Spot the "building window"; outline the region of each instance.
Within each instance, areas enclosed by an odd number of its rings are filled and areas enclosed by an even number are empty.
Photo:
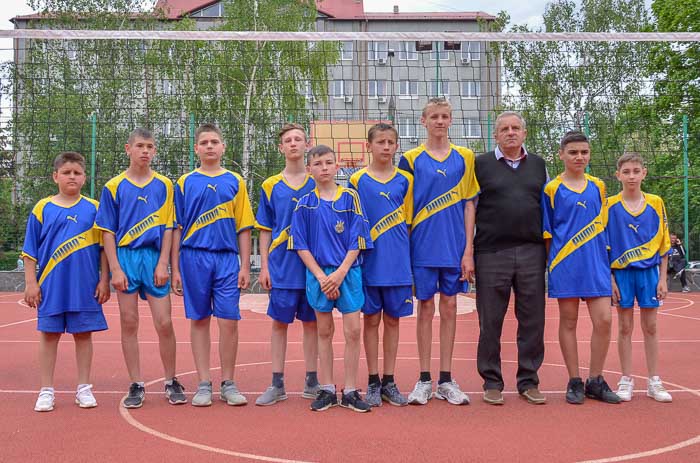
[[[400,42],[399,59],[402,60],[417,60],[416,44],[414,40],[409,42]]]
[[[352,81],[337,80],[333,80],[332,83],[331,94],[333,98],[342,98],[346,96],[352,96]]]
[[[386,97],[387,94],[386,89],[386,80],[369,80],[368,83],[368,97],[371,99],[376,99],[382,97]]]
[[[400,97],[405,98],[418,98],[418,82],[409,80],[400,80],[400,89],[399,93]]]
[[[175,92],[175,87],[172,81],[168,80],[164,80],[163,83],[163,94],[166,95],[173,95]]]
[[[431,84],[431,91],[430,96],[435,97],[449,97],[449,80],[432,80],[430,84]]]
[[[461,42],[461,57],[462,61],[477,61],[481,59],[481,42]]]
[[[388,54],[388,42],[383,41],[381,42],[368,42],[368,60],[373,61],[378,60],[382,60],[386,61]]]
[[[449,60],[449,53],[445,49],[445,42],[440,41],[433,44],[433,49],[430,54],[430,60],[436,60],[438,59],[442,61]]]
[[[345,41],[341,43],[341,60],[346,61],[346,60],[350,60],[350,62],[353,58],[354,43],[351,41]]]
[[[205,8],[198,10],[191,14],[191,17],[200,17],[215,18],[223,16],[223,8],[221,3],[216,3]]]
[[[302,92],[301,92],[305,99],[311,101],[312,103],[315,99],[312,88],[311,83],[312,82],[306,81],[305,81],[302,86]]]
[[[461,81],[461,89],[462,93],[461,94],[462,98],[476,98],[480,97],[480,82],[474,81]]]
[[[464,118],[464,138],[481,138],[481,126],[478,118]]]
[[[410,118],[399,118],[398,130],[400,138],[409,138],[413,139],[417,138],[417,131],[415,122]]]

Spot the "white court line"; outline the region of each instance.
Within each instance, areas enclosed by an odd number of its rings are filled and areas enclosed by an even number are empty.
[[[677,314],[667,313],[660,313],[660,315],[664,315],[670,317],[675,317],[680,318],[693,320],[700,321],[700,318],[687,316]]]
[[[35,318],[28,319],[10,323],[8,324],[0,325],[0,328],[3,328],[13,326],[30,322],[35,321],[37,320],[36,316]]]
[[[700,339],[692,339],[688,340],[657,340],[662,344],[691,344],[700,343]],[[4,340],[0,339],[0,344],[5,343],[14,344],[36,344],[40,342],[39,340]],[[239,341],[238,345],[270,345],[270,340],[265,341]],[[121,344],[121,340],[93,340],[92,344]],[[479,341],[455,341],[454,345],[477,345]],[[150,341],[146,341],[140,340],[137,344],[150,345],[159,344],[158,340]],[[398,345],[416,345],[416,341],[400,341]],[[302,345],[304,341],[288,341],[287,345]],[[559,340],[545,340],[544,344],[554,344],[559,345]],[[70,338],[64,337],[58,343],[71,343],[73,342]],[[578,344],[587,344],[591,341],[587,339],[577,339]],[[501,341],[501,344],[517,345],[517,341]],[[177,341],[176,344],[186,345],[190,345],[191,341]],[[632,344],[643,344],[645,340],[633,340]],[[334,341],[333,345],[344,345],[345,341]],[[439,345],[440,341],[432,341],[431,344],[435,345]],[[212,340],[211,344],[219,344],[219,341]],[[617,343],[617,340],[611,340],[610,343]]]
[[[618,456],[616,457],[605,458],[593,460],[588,460],[577,462],[580,463],[611,463],[659,455],[677,450],[700,443],[700,434],[690,439],[665,447],[658,448],[643,452]]]

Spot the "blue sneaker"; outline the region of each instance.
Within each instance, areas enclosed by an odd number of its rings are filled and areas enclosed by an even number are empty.
[[[406,397],[401,394],[395,382],[391,382],[381,387],[381,399],[395,406],[404,406],[408,405],[408,401]]]
[[[382,399],[381,392],[382,388],[380,383],[374,383],[368,385],[367,392],[365,396],[365,401],[372,407],[378,407],[382,405]]]

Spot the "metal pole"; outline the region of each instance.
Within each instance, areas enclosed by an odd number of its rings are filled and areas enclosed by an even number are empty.
[[[95,197],[95,186],[96,164],[96,142],[97,122],[96,113],[93,112],[90,117],[91,123],[91,160],[90,183],[90,197],[94,199]]]
[[[589,116],[587,112],[585,112],[584,115],[584,134],[590,141],[590,131],[589,120]],[[590,173],[590,165],[591,164],[587,165],[585,171],[586,173]]]
[[[684,235],[683,239],[685,244],[686,257],[689,259],[690,253],[689,227],[689,205],[688,182],[688,174],[689,176],[688,168],[689,164],[688,153],[688,115],[683,115],[682,123],[683,125],[683,169],[684,191]]]
[[[489,112],[487,116],[487,151],[489,152],[493,149],[492,144],[493,138],[492,129],[493,131],[492,122],[492,116],[490,112]]]
[[[194,128],[195,122],[195,117],[194,113],[190,113],[189,124],[189,169],[194,171],[194,146],[195,126]]]

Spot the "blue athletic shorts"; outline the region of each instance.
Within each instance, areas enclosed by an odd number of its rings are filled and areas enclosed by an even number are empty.
[[[279,322],[289,324],[293,323],[295,317],[302,322],[316,321],[315,313],[309,304],[306,295],[305,289],[282,289],[272,288],[269,295],[269,303],[267,313],[271,318]]]
[[[658,308],[660,304],[657,298],[657,287],[659,279],[658,272],[658,267],[653,267],[642,269],[635,269],[633,268],[614,270],[614,277],[621,296],[619,304],[619,308],[634,308],[635,297],[640,308]]]
[[[435,267],[427,267],[413,266],[413,273],[416,298],[419,300],[425,300],[432,299],[437,292],[450,296],[456,295],[458,293],[467,293],[469,287],[467,281],[460,281],[461,273],[461,268]]]
[[[402,318],[413,314],[413,297],[411,284],[403,286],[365,286],[365,303],[362,309],[362,313],[369,315],[373,315],[383,310],[388,315],[395,318]]]
[[[334,306],[343,314],[356,312],[360,310],[364,304],[365,299],[362,284],[362,276],[360,266],[350,268],[339,289],[340,295],[336,301],[329,300],[321,290],[319,282],[309,270],[306,271],[306,293],[309,304],[315,310],[321,312],[332,312]],[[327,275],[335,271],[337,267],[322,267],[323,272]]]
[[[42,332],[53,333],[71,333],[71,334],[106,330],[108,328],[106,320],[102,311],[65,312],[58,315],[38,317],[37,330]]]
[[[180,253],[180,270],[182,279],[186,319],[200,320],[213,315],[219,318],[235,320],[241,320],[239,307],[240,293],[238,286],[239,262],[237,253],[230,251],[212,251],[182,247]]]
[[[125,293],[132,294],[138,291],[141,298],[145,300],[147,294],[157,298],[162,298],[169,295],[170,291],[170,281],[168,280],[164,286],[157,287],[154,282],[154,274],[156,266],[160,257],[160,251],[153,247],[148,247],[132,249],[125,247],[117,247],[117,255],[119,263],[128,280],[128,287]]]

